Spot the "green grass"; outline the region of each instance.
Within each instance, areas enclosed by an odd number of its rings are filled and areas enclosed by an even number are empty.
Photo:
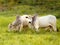
[[[50,14],[54,15],[58,18],[60,18],[60,8],[58,6],[58,9],[56,5],[56,8],[54,8],[50,6],[45,7],[47,6],[45,5],[41,6],[37,5],[37,6],[25,5],[19,5],[15,6],[10,9],[5,10],[0,12],[1,17],[2,15],[5,16],[15,16],[17,14],[21,14],[19,15],[24,14],[36,14],[36,13],[42,16],[42,15],[46,15]],[[49,9],[52,8],[54,9]]]
[[[60,45],[60,10],[50,10],[49,8],[45,8],[44,6],[39,7],[41,6],[35,6],[34,8],[34,6],[20,5],[21,6],[17,6],[10,10],[5,11],[1,12],[0,13],[0,45]],[[44,15],[49,14],[56,15],[57,19],[58,17],[57,22],[57,26],[59,30],[59,32],[57,32],[51,31],[53,32],[45,31],[44,29],[40,29],[40,31],[41,32],[37,33],[35,31],[28,28],[23,29],[22,32],[13,32],[15,31],[8,32],[8,24],[15,20],[16,16],[16,14],[21,14],[19,15],[24,14],[26,13],[29,14],[33,14],[37,13],[41,15],[41,16]]]
[[[0,16],[0,45],[60,45],[60,32],[52,32],[46,31],[43,29],[39,29],[41,30],[39,34],[35,32],[30,29],[26,28],[27,29],[22,29],[26,31],[22,31],[20,34],[20,32],[16,32],[12,31],[13,32],[8,32],[8,24],[12,22],[14,19],[15,21],[15,16]],[[60,30],[60,25],[59,21],[60,19],[57,19],[57,25]]]

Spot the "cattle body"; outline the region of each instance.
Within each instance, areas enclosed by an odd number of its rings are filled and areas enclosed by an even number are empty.
[[[42,27],[46,27],[44,28],[49,27],[50,27],[50,31],[52,31],[52,29],[55,31],[57,31],[56,26],[56,17],[52,15],[42,16],[40,17],[36,15],[32,17],[32,22],[30,21],[32,25],[32,27],[36,29],[37,33],[39,30],[38,29]]]
[[[22,16],[17,16],[15,20],[16,21],[14,21],[8,25],[8,27],[10,30],[8,31],[12,30],[16,30],[21,31],[23,27],[29,27],[28,22],[29,24],[28,20],[32,17],[29,15],[24,15]]]

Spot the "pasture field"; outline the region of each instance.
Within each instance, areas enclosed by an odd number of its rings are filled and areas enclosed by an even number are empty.
[[[0,45],[60,45],[60,4],[60,0],[0,0]],[[41,31],[39,33],[35,32],[36,31],[29,28],[28,27],[22,30],[22,32],[16,32],[14,31],[8,32],[8,24],[15,20],[16,16],[16,14],[20,14],[18,15],[25,14],[37,14],[41,16],[51,14],[56,16],[57,18],[57,27],[59,30],[58,32],[53,32],[55,31],[50,32],[48,31],[50,30],[46,31],[42,28],[38,29]]]
[[[32,29],[27,28],[22,30],[24,31],[20,32],[16,32],[12,31],[13,32],[8,32],[8,24],[15,20],[16,16],[5,16],[0,14],[0,45],[60,45],[60,32],[56,32],[52,31],[53,32],[45,31],[44,29],[40,29],[40,31],[41,32],[37,33],[36,32],[31,30]],[[60,19],[57,19],[57,26],[60,30]]]

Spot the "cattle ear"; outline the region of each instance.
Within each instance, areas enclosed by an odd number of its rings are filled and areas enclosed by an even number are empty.
[[[19,19],[21,17],[18,15],[17,14],[16,19]]]
[[[39,16],[35,14],[32,18],[32,24],[36,19],[37,16]]]
[[[34,19],[39,15],[37,14],[33,14],[35,15],[31,18]]]

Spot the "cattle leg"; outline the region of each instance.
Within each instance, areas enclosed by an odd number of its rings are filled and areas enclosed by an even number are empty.
[[[17,31],[21,30],[20,29],[20,25],[17,26]]]
[[[20,26],[20,28],[19,32],[21,32],[23,27],[22,23]]]
[[[52,26],[50,24],[49,26],[44,29],[47,30],[49,29],[51,33],[52,29]]]
[[[50,28],[48,27],[46,27],[45,30],[46,31]]]
[[[39,26],[35,26],[36,32],[39,32],[38,27],[39,29]]]
[[[57,31],[56,26],[53,26],[53,30],[56,32]]]
[[[52,27],[53,26],[49,25],[50,29],[50,32],[52,32]]]

